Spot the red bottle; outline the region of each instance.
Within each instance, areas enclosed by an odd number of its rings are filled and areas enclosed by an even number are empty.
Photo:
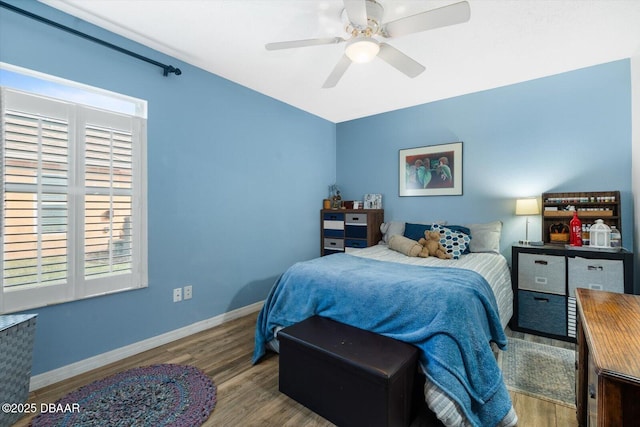
[[[583,246],[582,237],[582,224],[580,220],[577,215],[577,211],[574,211],[572,220],[570,222],[570,245],[575,246]]]

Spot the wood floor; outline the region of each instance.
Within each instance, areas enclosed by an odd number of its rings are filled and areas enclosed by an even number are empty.
[[[571,408],[561,405],[556,405],[550,402],[530,397],[523,394],[511,391],[510,393],[515,410],[519,418],[518,427],[538,426],[543,427],[561,426],[570,427],[578,426],[575,408]],[[512,337],[554,346],[575,350],[575,344],[512,331],[507,327],[507,335]]]
[[[257,312],[228,322],[224,324],[90,372],[32,392],[28,401],[38,404],[54,402],[69,392],[91,382],[130,368],[160,363],[190,364],[198,367],[212,377],[217,387],[217,406],[204,426],[296,426],[332,426],[334,425],[278,391],[278,355],[270,354],[254,367],[250,361],[253,350],[255,325]],[[519,426],[552,427],[559,426],[568,427],[577,426],[574,409],[511,392],[513,403],[519,418]],[[425,410],[411,427],[424,427],[441,425]],[[25,416],[14,425],[20,427],[28,426],[31,417]],[[539,341],[537,337],[509,332],[512,336]]]

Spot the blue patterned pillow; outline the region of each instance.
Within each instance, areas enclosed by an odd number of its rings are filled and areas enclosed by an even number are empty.
[[[436,224],[432,224],[431,229],[440,233],[440,242],[446,249],[447,253],[451,254],[453,259],[459,259],[461,255],[466,252],[470,241],[470,236],[462,231],[455,230]]]
[[[458,225],[454,225],[440,224],[442,227],[442,225],[446,225],[446,229],[447,228],[455,232],[461,232],[465,234],[469,237],[469,239],[473,240],[473,237],[471,232],[469,228],[464,226]],[[470,248],[470,243],[468,243],[466,248],[463,252],[463,254],[467,254],[471,253]]]

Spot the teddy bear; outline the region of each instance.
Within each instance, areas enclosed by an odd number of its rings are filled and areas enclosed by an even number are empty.
[[[446,248],[440,243],[440,233],[436,231],[429,230],[425,230],[425,238],[422,238],[417,242],[424,247],[422,250],[417,256],[426,258],[430,256],[435,256],[441,259],[451,259],[452,255],[446,252]]]

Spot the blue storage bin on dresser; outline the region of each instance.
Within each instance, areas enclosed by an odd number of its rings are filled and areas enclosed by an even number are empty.
[[[567,332],[567,323],[566,325],[567,311],[566,300],[564,296],[528,291],[519,291],[518,301],[519,323],[519,327],[555,335],[566,336]]]
[[[0,404],[18,404],[25,403],[28,398],[32,364],[32,358],[37,314],[29,314],[25,315],[0,315]],[[0,411],[0,426],[10,426],[23,416],[25,412],[17,411]]]

